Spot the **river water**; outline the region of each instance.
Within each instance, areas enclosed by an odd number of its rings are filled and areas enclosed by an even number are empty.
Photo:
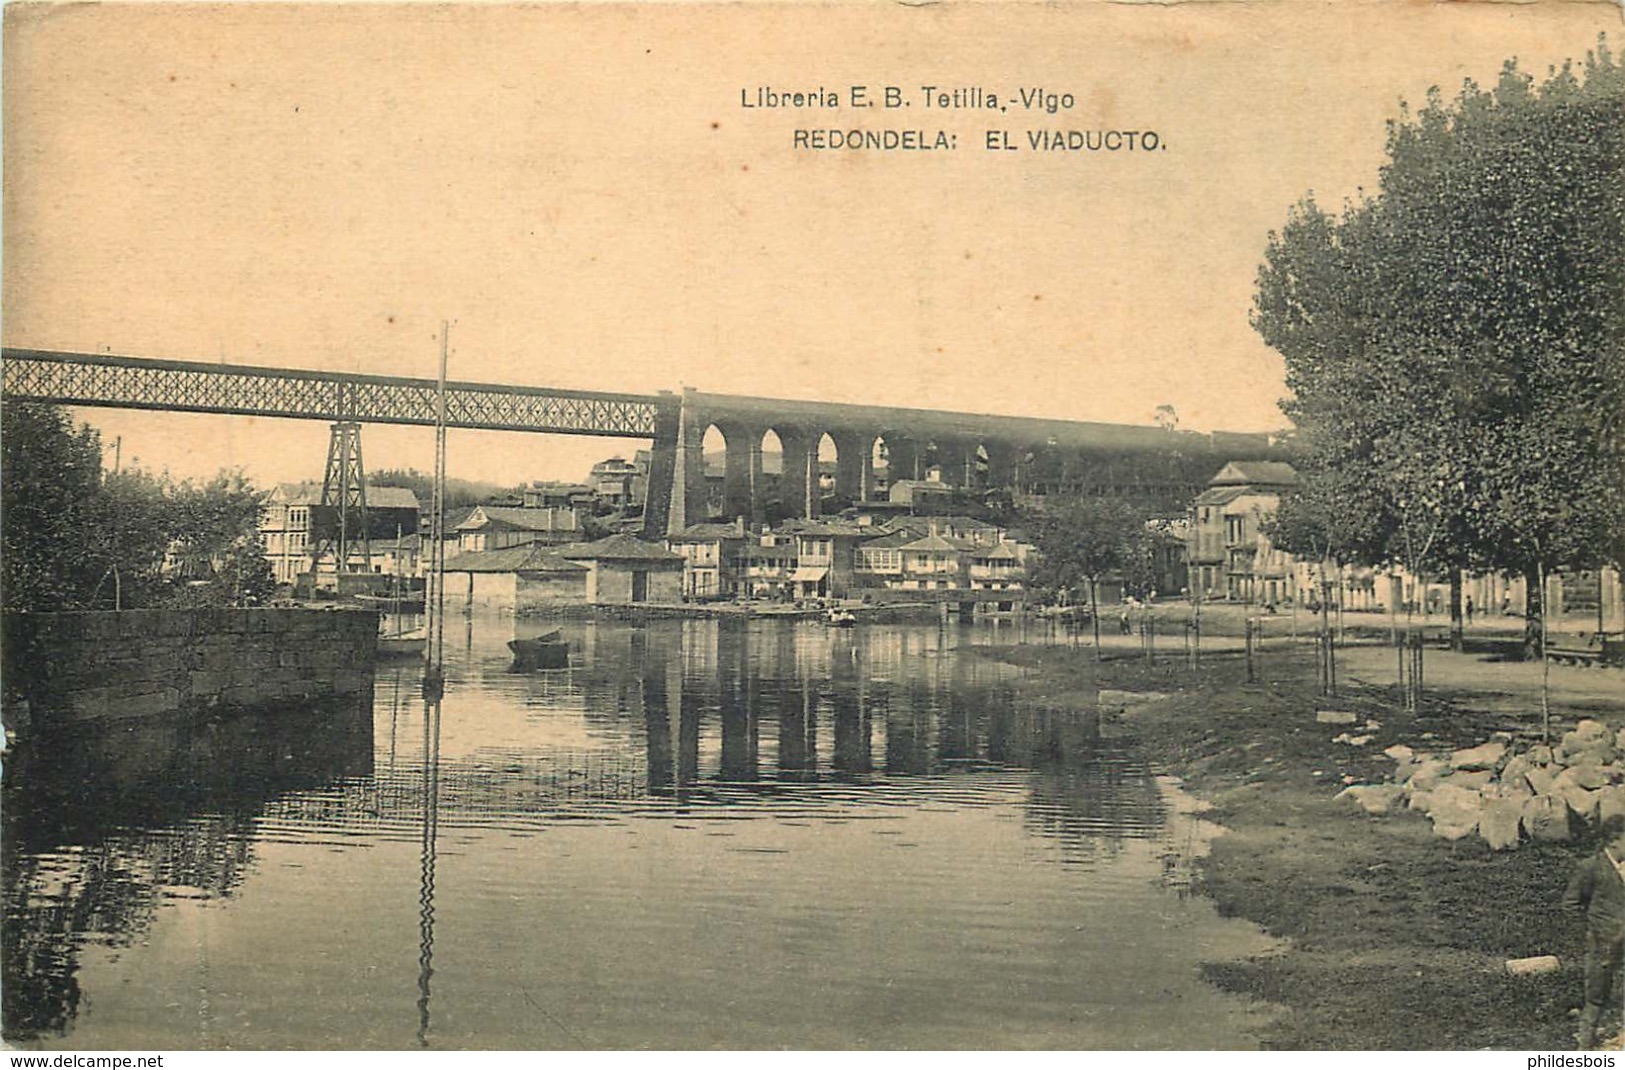
[[[1188,891],[1190,863],[1212,832],[1180,793],[1073,713],[1028,707],[1016,696],[1014,670],[959,649],[1008,637],[989,628],[865,625],[843,631],[808,622],[581,622],[567,625],[571,669],[513,674],[504,641],[540,629],[533,623],[477,619],[451,628],[444,702],[423,703],[418,665],[380,664],[371,708],[290,710],[199,725],[146,725],[24,748],[4,770],[4,1013],[8,1037],[31,1046],[87,1048],[1247,1048],[1264,1012],[1199,981],[1198,963],[1263,951],[1264,938]]]

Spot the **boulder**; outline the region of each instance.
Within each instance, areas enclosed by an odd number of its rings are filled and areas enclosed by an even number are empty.
[[[1415,756],[1415,751],[1408,746],[1401,744],[1395,744],[1385,749],[1382,753],[1386,756],[1400,763],[1410,762]]]
[[[1613,763],[1616,756],[1611,744],[1605,746],[1593,747],[1581,747],[1572,749],[1560,748],[1557,756],[1564,766],[1587,765],[1599,767]]]
[[[1573,834],[1569,807],[1563,799],[1550,795],[1536,795],[1525,801],[1521,816],[1521,824],[1524,832],[1532,840],[1547,842],[1568,842]]]
[[[1321,724],[1336,725],[1352,725],[1358,722],[1358,718],[1354,713],[1345,711],[1320,710],[1316,712],[1316,721]]]
[[[1508,960],[1504,963],[1508,973],[1512,975],[1536,975],[1554,972],[1561,968],[1561,961],[1557,955],[1546,955],[1520,959]]]
[[[1588,790],[1593,790],[1607,786],[1611,781],[1609,776],[1600,765],[1589,763],[1582,763],[1569,766],[1555,778],[1557,785],[1572,783]]]
[[[1384,814],[1393,811],[1404,794],[1404,789],[1395,784],[1357,784],[1346,788],[1335,797],[1339,799],[1349,799],[1370,814]]]
[[[1496,741],[1490,741],[1475,747],[1462,749],[1454,752],[1450,760],[1455,769],[1473,771],[1494,769],[1506,754],[1506,745]]]
[[[1529,749],[1523,757],[1533,765],[1542,766],[1550,765],[1555,759],[1551,748],[1544,745],[1538,745]]]
[[[1582,819],[1590,820],[1596,816],[1600,805],[1600,792],[1585,789],[1571,783],[1557,786],[1549,797],[1562,798],[1574,813]]]
[[[1452,774],[1446,779],[1445,783],[1476,791],[1481,791],[1495,781],[1495,774],[1487,769],[1478,771],[1458,771]]]
[[[1584,761],[1589,761],[1599,765],[1608,764],[1614,760],[1614,733],[1609,731],[1602,723],[1591,719],[1586,719],[1579,722],[1575,729],[1563,736],[1558,748],[1558,755],[1566,764],[1571,765]]]
[[[1439,786],[1451,771],[1450,765],[1441,759],[1429,759],[1419,763],[1408,779],[1408,786],[1414,791],[1431,791]]]
[[[1598,805],[1598,821],[1607,821],[1610,817],[1625,816],[1625,785],[1613,785],[1600,789],[1597,793]]]
[[[1487,800],[1478,815],[1478,831],[1481,837],[1493,851],[1514,849],[1519,845],[1523,800],[1514,798]]]
[[[1531,797],[1534,793],[1528,784],[1527,780],[1521,778],[1513,781],[1504,780],[1494,781],[1481,790],[1486,799],[1516,799],[1521,801]]]
[[[1556,777],[1552,771],[1546,767],[1532,766],[1524,777],[1535,795],[1550,795],[1554,789]]]
[[[1483,808],[1483,798],[1478,792],[1448,783],[1430,793],[1427,812],[1433,823],[1435,835],[1452,840],[1463,838],[1477,830],[1480,814]]]
[[[1408,797],[1407,808],[1413,811],[1427,813],[1432,804],[1432,792],[1411,790]]]
[[[1564,738],[1565,742],[1572,738],[1590,741],[1594,740],[1611,742],[1615,735],[1603,723],[1596,720],[1587,718],[1580,721],[1572,732],[1566,734]]]
[[[1507,761],[1500,774],[1500,781],[1504,784],[1522,783],[1527,786],[1526,776],[1529,770],[1533,767],[1526,757],[1519,755],[1515,755]]]
[[[1452,841],[1463,839],[1477,831],[1479,814],[1461,814],[1453,813],[1437,813],[1430,815],[1433,825],[1434,835]]]

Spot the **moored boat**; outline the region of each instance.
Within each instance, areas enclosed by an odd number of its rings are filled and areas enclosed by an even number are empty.
[[[394,634],[381,634],[377,641],[377,656],[381,658],[410,657],[421,657],[424,653],[428,638],[426,631],[422,629]]]
[[[562,638],[561,630],[554,630],[534,637],[512,639],[507,644],[513,655],[515,671],[566,668],[569,663],[569,643]]]

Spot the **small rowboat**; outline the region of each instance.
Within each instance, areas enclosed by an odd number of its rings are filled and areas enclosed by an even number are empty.
[[[558,629],[535,637],[510,640],[507,644],[514,657],[514,671],[533,671],[539,669],[550,669],[567,668],[569,664],[569,645]]]
[[[427,634],[423,629],[397,634],[381,634],[377,641],[377,657],[384,658],[422,657],[427,644]]]

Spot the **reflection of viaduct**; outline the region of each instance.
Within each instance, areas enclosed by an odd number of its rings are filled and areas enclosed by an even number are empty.
[[[455,382],[446,391],[445,422],[451,427],[653,439],[644,532],[653,538],[704,519],[708,507],[702,443],[713,426],[725,441],[724,515],[763,520],[768,492],[762,472],[762,441],[770,430],[779,440],[784,465],[777,496],[786,515],[811,516],[819,512],[818,454],[825,435],[836,449],[836,499],[869,501],[877,490],[874,469],[875,444],[883,444],[890,480],[919,478],[932,467],[951,488],[1042,490],[1088,485],[1090,470],[1112,465],[1153,465],[1175,459],[1200,460],[1202,472],[1173,471],[1162,481],[1178,492],[1193,490],[1224,460],[1260,457],[1268,448],[1262,436],[1173,432],[1153,427],[732,396],[691,391],[642,395]],[[6,348],[0,363],[5,398],[67,404],[345,421],[434,425],[436,386],[429,380]]]

